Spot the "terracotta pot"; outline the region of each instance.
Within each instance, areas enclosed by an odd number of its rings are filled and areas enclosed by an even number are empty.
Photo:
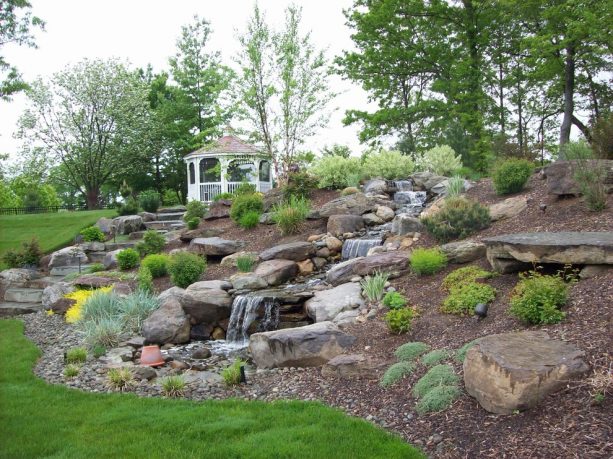
[[[149,346],[143,346],[141,354],[140,364],[144,366],[159,366],[164,364],[165,362],[160,350],[159,346],[155,345],[151,345]]]

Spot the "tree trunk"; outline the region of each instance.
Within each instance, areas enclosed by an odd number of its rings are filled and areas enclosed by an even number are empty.
[[[566,48],[566,54],[564,76],[564,92],[563,119],[560,131],[559,145],[561,146],[569,142],[572,124],[574,107],[575,64],[575,50],[574,45],[570,44]]]
[[[86,194],[87,204],[88,210],[91,210],[98,209],[99,201],[99,196],[100,192],[98,187],[95,188],[86,190]]]

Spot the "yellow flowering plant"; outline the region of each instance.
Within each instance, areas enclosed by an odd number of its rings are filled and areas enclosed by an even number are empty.
[[[93,290],[77,290],[68,294],[64,295],[65,298],[71,299],[77,301],[66,312],[65,317],[66,323],[74,323],[78,322],[81,318],[82,308],[85,303],[96,291],[108,293],[112,290],[112,286],[111,286]]]

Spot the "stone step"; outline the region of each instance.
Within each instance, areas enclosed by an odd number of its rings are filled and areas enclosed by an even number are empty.
[[[41,289],[41,290],[58,282],[57,278],[55,278],[50,276],[46,276],[48,277],[44,277],[37,279],[33,279],[29,281],[26,288],[35,289]]]
[[[4,302],[0,302],[0,317],[5,317],[24,314],[34,313],[43,310],[43,307],[41,303],[26,303]]]
[[[170,213],[158,213],[157,216],[157,221],[169,221],[180,220],[184,217],[184,212],[174,212]]]
[[[110,252],[118,249],[133,248],[137,245],[137,241],[130,241],[128,242],[107,242],[105,245],[105,251]]]
[[[4,297],[5,302],[20,303],[36,303],[42,301],[42,289],[22,288],[11,288],[6,290]]]
[[[145,225],[147,229],[153,229],[158,230],[162,229],[167,230],[182,229],[186,227],[186,223],[181,220],[165,220],[167,221],[162,221],[146,222]]]
[[[91,252],[88,254],[88,258],[91,263],[103,263],[103,261],[105,257],[107,252]]]
[[[55,267],[51,269],[50,274],[53,277],[62,277],[66,276],[70,274],[77,273],[79,272],[79,266],[61,266],[59,267]],[[85,272],[91,265],[87,264],[83,264],[81,267],[81,272]]]

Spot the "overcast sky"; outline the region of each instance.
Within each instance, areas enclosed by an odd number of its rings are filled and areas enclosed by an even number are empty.
[[[38,49],[7,47],[1,49],[9,63],[17,66],[27,81],[40,75],[44,78],[83,58],[102,58],[117,57],[126,59],[134,66],[143,67],[150,63],[156,72],[167,68],[168,57],[175,53],[175,45],[181,26],[189,23],[195,14],[210,20],[213,30],[211,49],[220,50],[225,63],[233,66],[232,59],[237,50],[236,30],[243,30],[252,10],[253,0],[179,0],[172,2],[157,0],[107,0],[103,1],[71,0],[31,0],[33,13],[46,21],[46,32],[36,33]],[[293,3],[303,7],[303,31],[311,30],[314,43],[321,48],[328,48],[327,54],[330,58],[351,47],[350,31],[345,25],[343,10],[351,6],[353,0],[298,0]],[[338,108],[333,114],[328,127],[305,145],[305,149],[319,150],[323,145],[336,143],[349,144],[356,153],[364,148],[357,141],[357,127],[344,127],[341,121],[345,110],[351,108],[364,108],[368,106],[365,93],[359,88],[337,77],[332,77],[333,89],[341,94],[332,102],[331,108]],[[0,101],[0,152],[16,153],[19,143],[13,137],[17,120],[25,106],[25,95],[18,95],[9,103]],[[259,0],[260,7],[266,11],[268,22],[276,27],[282,24],[284,9],[291,2],[283,0]]]

